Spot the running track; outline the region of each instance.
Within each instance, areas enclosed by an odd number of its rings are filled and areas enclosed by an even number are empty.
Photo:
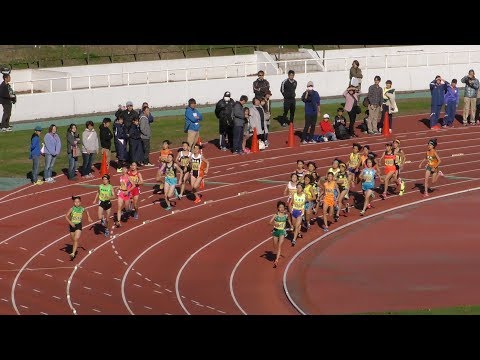
[[[143,186],[138,220],[131,219],[108,238],[96,235],[85,222],[78,257],[71,262],[64,248],[70,241],[64,214],[72,205],[71,194],[82,195],[82,201],[95,220],[97,207],[92,204],[96,189],[84,184],[100,184],[98,179],[71,184],[61,175],[53,185],[27,186],[9,193],[0,193],[0,314],[80,314],[282,314],[347,312],[367,309],[337,308],[330,298],[321,306],[305,308],[301,294],[314,294],[317,302],[322,298],[315,290],[317,284],[312,280],[312,273],[303,273],[302,260],[328,256],[327,248],[337,236],[325,235],[319,227],[313,226],[293,248],[285,240],[282,259],[278,268],[274,270],[267,253],[272,250],[268,220],[275,211],[276,200],[285,199],[283,191],[297,159],[316,162],[319,172],[323,175],[335,157],[345,159],[350,152],[353,140],[299,146],[293,149],[286,148],[287,130],[270,134],[271,147],[262,153],[239,156],[221,152],[209,144],[203,153],[211,162],[211,166],[203,196],[204,202],[198,205],[187,199],[178,201],[173,213],[167,213],[154,201],[164,196],[153,195],[151,187]],[[395,135],[399,138],[410,162],[403,168],[403,177],[408,178],[405,196],[392,196],[384,201],[376,199],[375,208],[366,213],[370,215],[423,199],[415,184],[423,184],[424,169],[418,169],[418,163],[423,158],[427,140],[434,136],[438,138],[443,172],[453,178],[439,180],[430,202],[441,214],[448,211],[443,202],[433,198],[480,186],[479,150],[480,140],[480,127],[457,127],[449,130],[430,131],[419,121],[424,115],[396,117]],[[384,148],[385,138],[377,136],[357,139],[362,144],[369,144],[378,155]],[[381,239],[387,222],[382,215],[370,220],[367,215],[362,221],[373,222],[376,229],[373,239]],[[335,234],[334,230],[360,219],[358,210],[354,210],[349,216],[332,225],[330,233]],[[411,218],[399,231],[407,236],[419,226],[408,226],[421,219]],[[154,182],[156,168],[141,169],[145,182]],[[338,290],[338,284],[322,281],[322,291],[328,294],[328,286]],[[343,254],[350,256],[353,247],[343,246]],[[463,215],[461,210],[449,213],[451,217]],[[350,233],[352,228],[347,226],[337,232]],[[116,185],[119,177],[115,174],[111,182]]]

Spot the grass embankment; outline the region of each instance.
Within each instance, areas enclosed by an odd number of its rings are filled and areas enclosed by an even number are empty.
[[[24,178],[31,170],[32,162],[28,159],[29,155],[30,138],[33,130],[24,130],[22,131],[15,131],[8,133],[0,133],[0,177],[19,177]],[[171,140],[175,146],[180,144],[185,139],[185,135],[183,131],[184,117],[182,116],[175,116],[157,117],[152,125],[152,132],[151,151],[158,151],[161,146],[161,142],[165,139]],[[397,101],[400,112],[398,115],[403,115],[424,113],[429,111],[430,103],[430,98],[420,99],[407,99]],[[204,113],[204,120],[202,123],[200,134],[203,142],[211,141],[218,138],[218,121],[213,113]],[[68,161],[65,148],[67,126],[59,126],[57,130],[62,142],[62,150],[53,169],[58,172],[62,169],[67,167]],[[326,104],[321,106],[321,114],[330,113],[332,121],[337,109],[340,105],[340,101],[338,104]],[[297,106],[296,125],[303,124],[303,106]],[[277,121],[272,120],[270,131],[274,131],[282,129]],[[275,117],[282,114],[282,108],[273,108],[271,117]],[[76,123],[80,133],[82,133],[85,127],[84,123]],[[48,129],[44,129],[41,136],[42,140],[45,134]],[[99,123],[94,124],[98,134],[98,127]],[[360,114],[358,118],[363,119],[363,114]],[[43,160],[40,165],[43,172]],[[99,155],[96,160],[100,161]],[[111,117],[113,120],[114,116],[112,113]]]

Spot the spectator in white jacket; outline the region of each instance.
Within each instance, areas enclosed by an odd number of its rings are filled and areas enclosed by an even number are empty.
[[[87,178],[93,178],[92,171],[92,167],[95,154],[98,154],[99,148],[98,136],[95,130],[93,121],[86,121],[86,128],[82,134],[82,157],[83,161],[81,173],[82,177]]]
[[[250,109],[250,124],[252,131],[256,128],[259,141],[260,140],[265,141],[265,134],[268,134],[268,128],[266,123],[264,110],[260,103],[260,99],[254,98],[252,102],[254,104]]]

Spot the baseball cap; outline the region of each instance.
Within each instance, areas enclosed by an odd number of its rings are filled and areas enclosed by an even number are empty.
[[[36,131],[42,131],[42,127],[37,125],[34,129]]]
[[[224,93],[224,97],[231,97],[231,95],[229,91],[227,91]]]
[[[314,86],[313,82],[312,81],[308,81],[307,86],[307,87],[310,86]]]
[[[133,106],[133,102],[131,101],[127,101],[126,104],[126,106]]]
[[[328,118],[329,119],[330,118],[329,114],[325,114],[324,113],[323,118]]]

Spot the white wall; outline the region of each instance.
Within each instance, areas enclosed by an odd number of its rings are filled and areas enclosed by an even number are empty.
[[[256,78],[256,65],[252,65],[255,69],[248,70],[252,76],[224,79],[224,77],[210,80],[180,81],[165,83],[152,83],[145,85],[117,86],[77,90],[61,91],[50,93],[24,94],[19,95],[11,121],[17,121],[69,116],[84,114],[115,111],[118,104],[131,100],[136,108],[144,101],[148,101],[153,107],[182,106],[192,97],[196,99],[198,104],[214,104],[221,98],[226,90],[231,91],[234,99],[238,99],[243,93],[251,99],[253,95],[252,84]],[[362,91],[367,91],[375,75],[381,75],[383,84],[386,79],[392,80],[393,86],[398,91],[426,90],[431,80],[438,74],[448,80],[455,77],[459,80],[473,67],[480,74],[480,56],[471,56],[471,63],[448,65],[437,65],[410,67],[370,68],[363,71],[364,77]],[[49,74],[60,75],[64,72],[71,74],[96,74],[106,72],[106,68],[116,71],[121,70],[129,71],[141,69],[148,64],[151,69],[166,66],[164,60],[138,63],[98,65],[58,68],[43,70],[25,70],[15,71],[12,75],[13,79],[36,78]],[[348,72],[351,62],[346,69],[342,68],[334,71],[308,73],[296,73],[298,83],[297,98],[299,98],[309,80],[313,81],[321,96],[337,96],[343,93],[348,83]],[[337,54],[372,53],[382,54],[394,51],[398,52],[405,51],[411,52],[413,47],[418,51],[438,51],[444,49],[459,51],[461,49],[472,49],[480,55],[480,46],[465,46],[436,46],[432,49],[428,46],[393,48],[334,50]],[[243,56],[195,59],[195,64],[226,64],[235,61],[253,61],[260,54]],[[279,89],[286,75],[274,75],[274,72],[267,71],[267,78],[271,85],[274,100],[282,98]],[[194,59],[170,60],[170,66],[175,63],[179,66],[192,65]],[[259,61],[265,61],[265,57],[259,57]],[[62,82],[56,85],[56,89],[61,87]]]

